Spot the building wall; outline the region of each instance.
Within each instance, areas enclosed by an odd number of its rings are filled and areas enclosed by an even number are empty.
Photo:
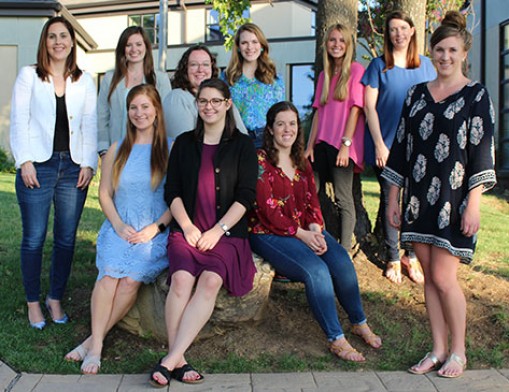
[[[40,33],[47,18],[41,17],[0,17],[0,44],[1,76],[2,86],[0,90],[0,147],[10,152],[9,142],[10,112],[10,106],[12,90],[19,68],[26,65],[35,63]]]

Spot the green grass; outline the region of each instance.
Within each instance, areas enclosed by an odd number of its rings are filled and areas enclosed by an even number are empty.
[[[95,258],[96,235],[104,218],[99,206],[97,195],[97,179],[92,184],[78,233],[75,258],[69,286],[72,290],[65,300],[68,313],[86,315],[65,326],[50,326],[41,332],[28,328],[25,303],[19,267],[19,245],[21,238],[21,226],[18,207],[14,190],[14,174],[0,173],[0,312],[2,319],[0,326],[0,358],[18,371],[38,373],[79,373],[79,365],[63,361],[63,355],[89,332],[89,297],[96,277]],[[371,323],[387,342],[382,351],[370,356],[368,367],[372,369],[389,370],[401,369],[402,365],[418,360],[429,347],[429,330],[423,321],[424,315],[424,305],[414,312],[405,312],[405,306],[415,300],[415,291],[403,286],[398,290],[364,290],[362,294],[365,307]],[[470,267],[473,275],[480,273],[499,278],[506,283],[509,278],[509,233],[506,222],[509,211],[507,200],[495,193],[483,196],[482,211],[482,227],[479,234],[479,243],[474,264]],[[338,369],[347,370],[366,369],[357,365],[338,361],[324,352],[323,356],[311,356],[304,353],[292,353],[279,356],[261,353],[257,356],[248,358],[232,353],[213,358],[193,358],[194,365],[207,372],[252,372],[324,370]],[[113,330],[106,343],[108,347],[101,371],[105,373],[135,373],[146,372],[157,360],[165,350],[161,345],[148,338],[141,338]],[[475,367],[507,367],[509,363],[509,309],[507,298],[495,299],[487,315],[490,327],[500,333],[502,337],[492,345],[483,344],[482,339],[472,338],[468,342],[470,364]],[[373,221],[378,205],[378,184],[374,178],[366,177],[363,181],[366,207]],[[47,276],[52,240],[50,226],[45,249],[42,292],[47,293]],[[303,290],[294,293],[290,291],[287,300],[306,306]],[[390,309],[404,316],[396,321],[391,313],[378,310]],[[481,333],[491,334],[491,329]]]

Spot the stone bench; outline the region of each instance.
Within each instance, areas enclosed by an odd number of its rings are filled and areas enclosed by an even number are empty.
[[[253,289],[243,297],[231,297],[223,287],[220,291],[211,318],[197,338],[202,338],[212,336],[225,328],[244,322],[255,322],[262,319],[268,300],[274,272],[273,268],[254,253],[253,256],[257,272],[254,278]],[[166,282],[168,270],[164,270],[158,277],[154,283],[148,285],[144,285],[140,288],[137,300],[135,304],[124,318],[118,323],[119,327],[131,333],[142,336],[151,336],[162,342],[167,342],[167,337],[164,313],[166,296],[169,288]]]

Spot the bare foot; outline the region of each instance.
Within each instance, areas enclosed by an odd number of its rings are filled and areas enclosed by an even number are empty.
[[[410,258],[406,255],[401,258],[401,263],[407,268],[409,278],[414,282],[418,284],[424,284],[424,277],[420,263],[417,258]]]
[[[393,283],[398,284],[400,284],[402,280],[401,271],[401,265],[400,261],[391,261],[393,262],[388,262],[386,268],[385,272],[385,276]]]

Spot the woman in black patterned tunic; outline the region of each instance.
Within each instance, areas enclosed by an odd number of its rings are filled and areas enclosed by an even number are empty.
[[[395,227],[401,226],[401,244],[412,244],[424,271],[426,304],[433,340],[433,350],[408,370],[414,374],[425,374],[439,367],[438,376],[451,378],[461,376],[466,366],[465,343],[466,317],[466,301],[457,277],[459,263],[471,263],[480,219],[480,194],[495,185],[493,132],[494,128],[494,110],[487,91],[481,84],[469,80],[463,73],[467,55],[472,43],[472,36],[466,29],[465,17],[453,10],[446,15],[441,25],[432,35],[430,43],[433,62],[437,69],[438,78],[430,82],[416,85],[409,90],[403,109],[400,123],[387,165],[381,176],[393,183],[387,214],[388,221]],[[402,210],[398,204],[397,198],[400,188],[404,188]]]

